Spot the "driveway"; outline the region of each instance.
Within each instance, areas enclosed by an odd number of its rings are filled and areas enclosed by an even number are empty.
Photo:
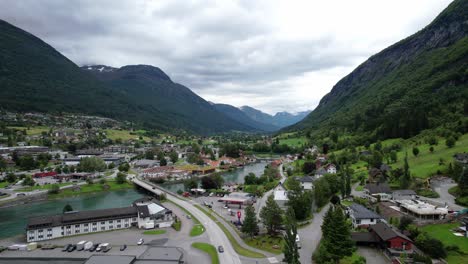
[[[268,191],[259,199],[257,199],[257,201],[255,205],[255,209],[257,216],[257,218],[260,218],[260,212],[261,208],[265,205],[267,198],[272,194],[273,194],[274,189]],[[283,171],[283,164],[281,164],[278,168],[279,171],[281,176],[280,182],[283,183],[285,182],[286,178],[286,177]]]
[[[314,214],[314,218],[310,224],[303,228],[298,229],[299,236],[301,241],[302,247],[299,251],[300,255],[300,260],[301,264],[312,263],[312,255],[318,246],[322,236],[321,226],[323,222],[323,218],[328,210],[330,205],[328,204],[318,213]],[[372,263],[371,261],[367,263]]]
[[[439,198],[428,198],[424,197],[424,199],[438,203],[442,205],[448,205],[450,209],[457,210],[461,210],[465,208],[455,203],[455,197],[451,195],[448,191],[451,188],[458,185],[451,179],[449,178],[442,178],[440,179],[436,179],[431,181],[431,186],[433,190],[437,192],[440,196]]]
[[[392,263],[381,251],[374,248],[369,247],[365,247],[359,246],[358,249],[358,254],[366,258],[366,263],[379,264],[383,264]]]

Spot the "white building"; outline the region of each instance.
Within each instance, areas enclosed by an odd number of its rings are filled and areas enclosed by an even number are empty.
[[[275,187],[274,192],[274,199],[277,204],[282,208],[286,208],[286,204],[288,201],[288,196],[286,188],[280,183]]]
[[[173,222],[172,211],[154,203],[148,203],[146,204],[138,204],[130,207],[83,211],[77,211],[69,212],[59,215],[33,217],[29,219],[26,229],[26,236],[27,242],[41,241],[68,236],[128,228],[132,226],[137,226],[140,228],[170,227]]]
[[[315,178],[310,176],[305,176],[303,177],[297,177],[297,179],[300,183],[303,190],[312,190],[314,187],[313,183],[315,180]]]
[[[351,218],[352,222],[354,228],[361,227],[367,227],[370,225],[374,225],[378,223],[383,221],[385,222],[381,216],[370,210],[359,204],[353,203],[348,207],[347,212]]]
[[[335,174],[337,173],[337,169],[335,165],[334,164],[330,164],[326,166],[326,169],[327,173],[331,174]]]

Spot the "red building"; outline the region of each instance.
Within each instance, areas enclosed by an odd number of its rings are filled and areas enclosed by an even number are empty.
[[[352,238],[357,244],[368,245],[372,244],[381,248],[384,249],[387,254],[391,256],[400,256],[403,252],[410,255],[413,253],[413,241],[409,238],[391,227],[387,223],[381,222],[376,224],[369,227],[369,232],[356,232],[352,233]]]
[[[49,177],[53,177],[57,175],[57,172],[52,171],[50,172],[46,172],[36,173],[32,176],[35,178]]]

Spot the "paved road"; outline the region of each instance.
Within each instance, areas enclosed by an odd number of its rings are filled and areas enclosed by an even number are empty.
[[[330,205],[326,205],[319,213],[315,214],[311,224],[305,227],[298,230],[302,246],[303,247],[299,250],[300,256],[300,260],[301,264],[312,263],[312,255],[319,243],[322,237],[321,226],[323,222],[323,218],[327,211]]]
[[[157,186],[149,184],[137,178],[133,178],[133,182],[146,189],[150,191],[159,195],[164,192],[166,195],[167,199],[179,205],[187,210],[197,218],[204,226],[209,239],[210,243],[216,247],[220,245],[224,246],[224,253],[219,254],[220,263],[227,264],[242,264],[238,254],[235,251],[230,242],[226,236],[216,223],[206,215],[198,209],[191,203],[181,199],[176,196]]]
[[[267,199],[272,193],[273,195],[273,189],[268,191],[259,199],[258,199],[255,205],[256,215],[257,213],[257,218],[260,218],[260,212],[261,208],[265,205]],[[287,177],[284,175],[283,168],[283,164],[282,164],[278,167],[281,177],[280,182],[283,184]]]
[[[359,246],[357,249],[358,249],[359,256],[360,255],[366,258],[366,263],[379,264],[384,264],[393,263],[379,250],[374,248],[366,247]]]
[[[438,203],[443,204],[447,204],[451,209],[456,210],[461,210],[465,208],[455,203],[455,197],[451,195],[448,191],[451,188],[457,185],[452,179],[446,178],[447,179],[438,180],[434,180],[432,181],[431,186],[440,196],[439,198],[428,198],[424,197],[424,199]]]

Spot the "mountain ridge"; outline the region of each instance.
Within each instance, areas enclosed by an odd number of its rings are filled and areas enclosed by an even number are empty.
[[[397,137],[407,138],[415,135],[426,129],[450,125],[456,131],[466,131],[463,115],[466,110],[467,87],[468,35],[468,1],[455,0],[425,28],[372,56],[336,84],[329,93],[322,98],[318,106],[302,121],[283,130],[308,130],[317,137],[327,136],[331,130],[350,133],[364,132],[373,140]],[[459,120],[462,124],[453,124],[452,120]],[[451,106],[451,110],[443,106]]]
[[[254,132],[255,129],[240,123],[219,112],[212,106],[185,86],[172,82],[169,77],[159,68],[146,65],[116,68],[99,65],[100,72],[97,66],[86,66],[88,70],[79,67],[47,43],[31,34],[0,19],[0,88],[0,105],[2,109],[21,112],[30,111],[59,113],[64,112],[88,114],[130,121],[136,125],[159,130],[177,132],[187,131],[199,134],[209,134],[236,131]]]

